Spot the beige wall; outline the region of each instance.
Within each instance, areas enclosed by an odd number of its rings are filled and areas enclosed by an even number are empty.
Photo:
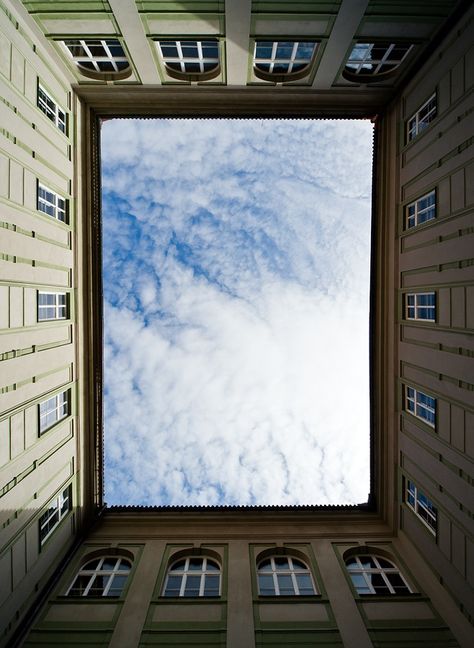
[[[38,520],[49,504],[69,483],[73,484],[73,506],[79,504],[76,478],[77,458],[76,387],[78,378],[74,344],[75,331],[75,291],[74,232],[76,221],[72,151],[75,124],[70,79],[37,41],[37,36],[25,25],[17,26],[17,16],[8,13],[1,8],[0,13],[0,221],[0,572],[0,646],[16,627],[77,533],[76,516],[72,513],[64,519],[44,545],[40,548]],[[66,389],[71,391],[71,414],[40,436],[38,426],[39,403]],[[38,322],[37,317],[37,290],[68,293],[69,311],[67,320]],[[69,226],[37,210],[37,181],[69,200]],[[37,89],[38,81],[68,114],[68,135],[63,134],[37,107]]]
[[[474,572],[473,513],[474,491],[472,485],[474,449],[474,383],[473,378],[474,332],[474,193],[473,189],[474,161],[472,142],[473,124],[474,48],[472,44],[473,14],[472,9],[420,72],[403,91],[388,115],[389,124],[399,136],[394,163],[400,185],[397,194],[397,300],[399,339],[397,358],[399,365],[398,399],[400,475],[410,479],[431,499],[438,509],[438,530],[434,536],[403,502],[403,479],[399,479],[400,521],[401,535],[406,534],[426,558],[436,574],[470,617],[474,617],[472,590]],[[437,304],[436,323],[403,321],[403,295],[407,292],[435,291]],[[404,411],[403,385],[413,386],[436,399],[436,424],[433,428]],[[434,189],[437,197],[437,215],[435,219],[409,230],[403,230],[404,207],[409,203]],[[438,110],[436,119],[411,142],[406,143],[405,132],[406,121],[435,91],[437,98]]]

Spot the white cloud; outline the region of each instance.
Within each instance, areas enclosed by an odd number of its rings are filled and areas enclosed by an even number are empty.
[[[372,125],[364,121],[317,121],[115,120],[103,124],[104,270],[106,497],[108,503],[252,504],[353,503],[366,500],[369,487],[368,309]]]

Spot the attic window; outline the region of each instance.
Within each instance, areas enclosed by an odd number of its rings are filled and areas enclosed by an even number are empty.
[[[392,76],[403,61],[405,60],[413,46],[412,44],[392,43],[356,43],[346,63],[343,75],[347,80],[358,82],[374,82]]]
[[[213,40],[197,41],[198,40],[177,41],[173,40],[167,41],[159,41],[158,45],[166,70],[170,76],[184,80],[206,80],[214,77],[220,72],[219,44],[217,40]]]
[[[63,43],[73,60],[82,74],[96,78],[103,78],[110,75],[114,78],[122,78],[129,75],[131,72],[129,61],[119,40],[115,39],[80,39],[78,40],[65,40]]]
[[[254,64],[254,69],[255,75],[262,79],[276,82],[280,82],[292,80],[300,78],[308,73],[317,46],[317,42],[279,41],[256,41],[255,45]]]

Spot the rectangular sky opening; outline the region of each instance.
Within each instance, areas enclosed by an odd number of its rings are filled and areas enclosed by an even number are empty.
[[[261,505],[354,504],[366,502],[370,487],[369,326],[373,125],[367,120],[112,119],[103,123],[101,148],[103,250],[105,499],[109,505]]]

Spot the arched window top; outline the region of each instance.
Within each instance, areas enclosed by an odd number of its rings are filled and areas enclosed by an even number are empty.
[[[396,565],[385,557],[372,554],[355,554],[345,559],[345,564],[351,578],[353,584],[358,594],[387,595],[403,595],[410,594],[411,590],[402,574]]]
[[[382,42],[376,43],[356,42],[347,60],[343,74],[346,79],[357,82],[375,82],[391,76],[406,58],[414,45],[403,43],[396,43]]]
[[[67,596],[88,597],[120,597],[125,586],[127,578],[132,566],[132,562],[123,556],[98,556],[87,561],[80,569],[67,593]]]
[[[168,597],[216,597],[220,596],[221,590],[221,569],[217,561],[206,556],[189,556],[180,558],[169,566],[167,575],[163,592],[163,596]]]
[[[69,54],[83,75],[95,78],[123,78],[131,73],[131,68],[128,59],[120,42],[118,39],[68,39],[63,42]]]
[[[205,80],[216,76],[220,70],[219,43],[215,38],[210,40],[160,40],[158,43],[162,59],[169,74],[176,78],[187,80]]]
[[[263,79],[277,82],[282,81],[288,81],[299,78],[307,74],[317,46],[317,42],[302,41],[255,41],[254,64],[254,69],[255,75]]]
[[[259,594],[265,596],[293,596],[314,595],[316,593],[310,569],[300,558],[296,558],[288,555],[271,555],[259,561],[257,566],[257,570]]]

